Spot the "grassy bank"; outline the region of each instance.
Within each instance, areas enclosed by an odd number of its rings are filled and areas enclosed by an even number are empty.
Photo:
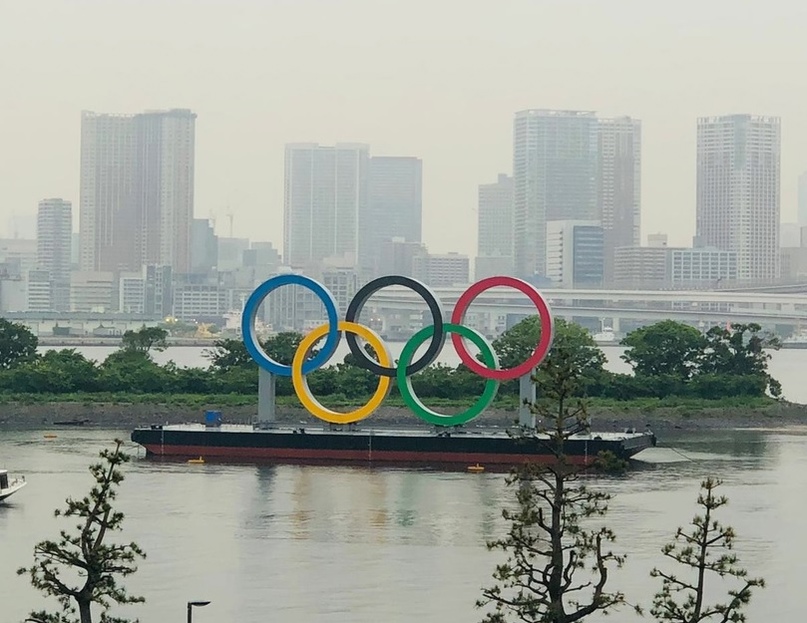
[[[230,394],[213,395],[161,393],[155,394],[99,392],[91,393],[49,394],[45,393],[29,394],[0,394],[0,405],[13,405],[82,404],[91,405],[106,404],[174,405],[184,407],[243,407],[257,405],[256,395]],[[659,409],[680,409],[690,411],[717,409],[732,410],[765,409],[782,403],[768,397],[730,397],[713,400],[672,396],[665,398],[643,398],[621,401],[612,399],[594,398],[586,400],[591,411],[638,412],[652,412]],[[430,406],[460,409],[474,402],[475,396],[459,399],[445,399],[435,398],[424,400]],[[327,406],[347,408],[360,406],[356,400],[329,396],[321,401]],[[518,407],[518,398],[513,395],[496,398],[492,406],[497,409],[514,410]],[[301,407],[300,403],[296,396],[277,396],[277,405],[284,407]],[[398,396],[389,396],[384,404],[391,407],[404,407],[404,401]]]
[[[34,394],[0,394],[0,429],[30,428],[47,429],[61,421],[78,419],[86,420],[88,425],[121,429],[158,424],[200,423],[205,409],[220,409],[226,422],[249,424],[257,413],[256,396],[234,395],[93,393],[56,395]],[[606,431],[649,428],[661,435],[680,430],[690,431],[758,427],[776,428],[807,424],[807,406],[765,399],[739,399],[705,400],[668,398],[619,401],[598,399],[590,401],[589,411],[593,430]],[[399,397],[391,397],[366,422],[368,426],[381,425],[415,426],[423,423],[404,406]],[[276,414],[279,424],[315,426],[320,423],[301,407],[294,396],[279,397]],[[472,422],[471,426],[508,426],[515,421],[517,404],[514,399],[506,399],[495,404]],[[473,400],[473,396],[465,400],[426,401],[436,410],[448,414],[464,410]],[[341,410],[356,406],[349,400],[340,405],[329,401],[328,406]]]

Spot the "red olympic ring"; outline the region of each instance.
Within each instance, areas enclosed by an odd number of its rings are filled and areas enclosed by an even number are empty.
[[[516,278],[504,276],[497,276],[481,280],[471,285],[458,299],[451,317],[451,323],[462,325],[468,308],[475,298],[488,289],[498,286],[507,286],[518,290],[525,294],[536,306],[540,319],[541,332],[539,342],[531,356],[520,365],[506,369],[490,369],[481,364],[468,352],[461,335],[452,332],[451,337],[455,349],[464,365],[476,374],[484,378],[504,381],[530,374],[545,358],[552,343],[553,333],[553,319],[548,305],[538,290],[528,282]]]

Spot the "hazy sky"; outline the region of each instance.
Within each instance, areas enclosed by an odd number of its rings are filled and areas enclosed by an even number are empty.
[[[807,6],[794,0],[590,0],[0,0],[0,234],[7,233],[11,215],[33,214],[38,199],[57,195],[73,201],[76,224],[78,219],[80,111],[126,112],[175,107],[192,108],[197,114],[196,216],[218,213],[217,232],[228,235],[227,206],[234,212],[234,235],[282,244],[283,147],[286,142],[367,142],[375,155],[417,155],[424,161],[424,239],[432,251],[476,252],[476,185],[494,181],[498,172],[511,172],[511,132],[513,111],[527,108],[592,109],[603,115],[630,115],[643,120],[643,235],[664,230],[675,244],[688,244],[694,231],[695,123],[697,116],[748,112],[782,117],[782,220],[795,219],[796,177],[807,168],[807,38]]]

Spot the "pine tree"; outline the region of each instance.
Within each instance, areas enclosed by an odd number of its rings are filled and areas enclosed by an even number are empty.
[[[127,623],[126,619],[110,617],[107,613],[112,601],[118,604],[144,603],[144,597],[129,595],[123,587],[118,585],[117,578],[129,576],[137,570],[136,562],[138,558],[145,558],[145,554],[136,543],[122,544],[108,544],[107,538],[111,532],[120,531],[124,515],[112,507],[117,493],[116,489],[124,479],[120,466],[130,459],[121,449],[122,441],[116,439],[114,449],[100,451],[101,462],[92,465],[89,469],[96,482],[88,495],[80,499],[67,498],[65,510],[55,510],[55,517],[75,517],[79,519],[75,535],[61,529],[59,541],[46,540],[36,544],[34,551],[34,564],[29,568],[21,568],[16,572],[20,575],[29,575],[31,584],[47,596],[55,597],[61,607],[61,612],[51,613],[44,611],[32,612],[27,620],[36,623],[92,623],[91,606],[96,604],[103,608],[100,623]]]
[[[720,623],[740,623],[747,620],[741,609],[749,603],[754,587],[764,588],[764,580],[760,578],[749,578],[746,570],[738,566],[738,557],[732,552],[735,536],[733,528],[721,524],[714,518],[716,511],[728,503],[728,497],[715,495],[715,491],[721,484],[720,480],[708,477],[701,485],[701,490],[697,502],[703,509],[703,515],[696,515],[691,522],[692,530],[686,533],[682,527],[676,532],[674,541],[664,546],[661,553],[684,566],[691,576],[683,579],[674,574],[655,569],[650,573],[653,578],[661,578],[662,589],[655,595],[650,613],[660,621],[683,623],[698,623],[706,621]],[[705,604],[705,594],[709,577],[737,579],[737,588],[728,591],[728,602],[712,605]]]
[[[516,509],[503,511],[503,516],[510,526],[505,537],[488,543],[488,548],[508,553],[507,561],[497,566],[493,575],[495,585],[484,589],[476,607],[493,607],[484,618],[484,623],[504,623],[511,620],[527,623],[571,623],[582,620],[596,612],[607,612],[626,602],[622,592],[609,592],[606,587],[610,568],[622,566],[625,558],[609,549],[616,536],[605,526],[588,528],[590,521],[605,515],[610,497],[608,493],[591,489],[578,480],[588,466],[571,464],[564,452],[564,443],[574,434],[589,427],[585,403],[575,397],[583,380],[583,372],[600,353],[589,334],[566,330],[557,334],[552,350],[533,377],[542,398],[531,407],[541,421],[538,432],[522,430],[523,442],[543,445],[555,458],[545,465],[524,465],[515,470],[507,482],[516,492]]]

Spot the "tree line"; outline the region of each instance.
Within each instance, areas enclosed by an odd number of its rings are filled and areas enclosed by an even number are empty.
[[[576,391],[582,396],[627,400],[641,398],[692,397],[706,399],[745,396],[781,396],[781,386],[768,372],[769,351],[779,347],[778,339],[764,334],[758,324],[741,324],[713,327],[704,333],[689,325],[667,320],[632,331],[621,341],[626,350],[622,357],[632,368],[633,374],[614,373],[605,369],[605,356],[586,329],[572,322],[556,319],[555,339],[563,339],[581,355],[581,380]],[[100,363],[89,359],[73,348],[37,353],[38,339],[23,325],[0,319],[0,392],[16,394],[131,393],[137,394],[254,395],[257,391],[258,368],[239,339],[220,339],[206,353],[208,367],[181,367],[171,362],[160,366],[153,360],[152,352],[165,349],[167,332],[157,326],[124,333],[120,348]],[[412,377],[413,389],[422,398],[463,399],[481,394],[484,381],[462,365],[434,364]],[[351,354],[342,361],[312,373],[308,378],[313,394],[346,400],[361,399],[374,391],[378,378],[356,365]],[[502,367],[512,367],[528,358],[539,338],[541,329],[537,315],[524,319],[492,342]],[[289,332],[275,335],[262,342],[265,352],[280,363],[290,363],[303,335]],[[289,378],[280,378],[277,384],[277,395],[290,397],[294,392]],[[500,396],[518,396],[517,381],[502,383]]]

